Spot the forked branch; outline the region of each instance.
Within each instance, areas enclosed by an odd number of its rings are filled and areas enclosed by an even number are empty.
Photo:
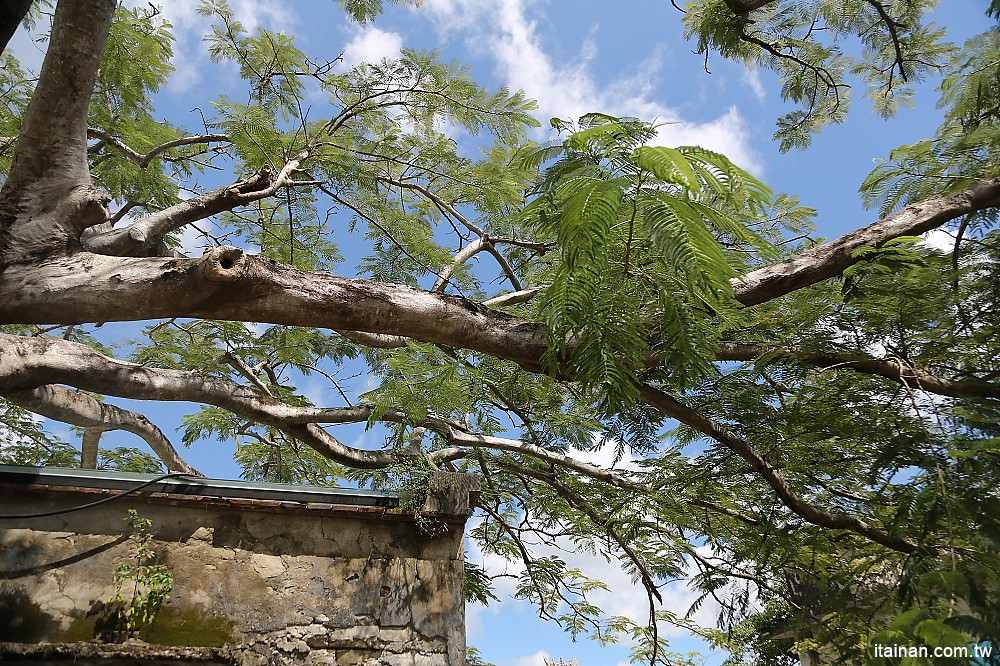
[[[88,436],[96,442],[96,435],[106,431],[121,430],[140,436],[171,471],[183,472],[202,476],[199,472],[184,461],[169,440],[159,428],[142,415],[102,402],[83,392],[70,390],[56,385],[42,385],[37,388],[6,391],[0,391],[0,395],[11,402],[31,411],[54,420],[85,428]]]

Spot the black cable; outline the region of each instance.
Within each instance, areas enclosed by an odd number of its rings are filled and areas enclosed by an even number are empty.
[[[196,476],[188,473],[171,472],[160,476],[120,493],[86,504],[68,508],[39,513],[29,514],[0,514],[0,520],[30,519],[48,517],[59,515],[89,508],[120,499],[168,478],[177,477],[194,477]]]

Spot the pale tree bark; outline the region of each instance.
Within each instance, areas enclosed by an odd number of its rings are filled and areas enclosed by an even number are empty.
[[[180,458],[159,431],[141,416],[101,403],[78,391],[70,391],[55,384],[66,384],[107,395],[143,400],[188,401],[217,406],[258,423],[269,425],[300,439],[337,462],[361,468],[384,468],[399,460],[394,451],[370,451],[343,445],[316,425],[366,422],[375,409],[367,405],[341,408],[296,407],[282,402],[258,390],[222,378],[185,371],[147,367],[110,358],[87,346],[62,340],[15,336],[0,333],[0,394],[13,402],[49,417],[76,425],[128,430],[146,438],[162,459]],[[525,454],[618,486],[634,489],[640,487],[617,473],[517,440],[470,433],[462,424],[431,416],[424,426],[442,435],[451,447],[431,453],[433,460],[442,462],[463,458],[469,448],[485,448]],[[407,416],[391,409],[380,418],[389,422],[404,422]],[[151,442],[153,432],[163,443]]]
[[[879,221],[834,240],[798,254],[779,263],[752,271],[733,281],[735,298],[745,306],[760,304],[841,274],[845,269],[859,261],[855,254],[858,250],[868,247],[877,247],[897,237],[924,233],[965,215],[1000,205],[1000,177],[974,183],[959,193],[925,199]]]
[[[94,427],[86,427],[83,432],[81,443],[81,461],[80,465],[81,469],[97,470],[100,442],[104,431],[100,428]]]
[[[402,286],[298,271],[289,267],[248,255],[234,247],[221,247],[197,259],[121,258],[80,252],[41,263],[9,267],[0,281],[0,321],[66,323],[134,320],[176,317],[191,317],[321,327],[340,330],[394,335],[492,354],[537,369],[549,342],[541,326],[461,298]]]
[[[85,428],[84,438],[83,467],[96,468],[97,448],[101,432],[119,430],[132,433],[142,438],[170,470],[200,475],[200,473],[183,460],[164,433],[144,416],[100,401],[80,391],[72,391],[61,386],[39,384],[26,389],[0,390],[0,395],[11,402],[38,414],[55,420]],[[0,366],[5,365],[0,359]]]
[[[94,0],[90,2],[60,2],[56,10],[49,44],[38,82],[24,116],[10,171],[0,194],[0,268],[10,263],[32,261],[57,253],[75,250],[82,230],[107,220],[107,195],[97,192],[91,182],[87,157],[87,126],[89,105],[116,2],[112,0]]]
[[[127,226],[86,236],[82,241],[83,249],[95,253],[119,256],[157,256],[165,236],[188,225],[231,209],[243,203],[268,197],[272,183],[272,173],[263,170],[250,178],[196,196],[144,217]]]

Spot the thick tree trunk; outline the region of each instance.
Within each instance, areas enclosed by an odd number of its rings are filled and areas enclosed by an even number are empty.
[[[466,299],[400,286],[305,272],[245,254],[236,248],[221,247],[198,259],[128,258],[79,253],[33,265],[9,266],[0,279],[0,321],[70,323],[152,319],[178,316],[331,328],[406,336],[413,339],[481,351],[537,369],[549,342],[541,326],[485,307]]]
[[[10,171],[0,193],[0,268],[14,262],[30,262],[57,252],[65,252],[77,247],[82,230],[106,220],[108,199],[92,187],[87,158],[87,124],[90,98],[94,88],[115,6],[116,0],[91,0],[87,2],[60,2],[56,9],[50,41],[39,79],[24,116]]]

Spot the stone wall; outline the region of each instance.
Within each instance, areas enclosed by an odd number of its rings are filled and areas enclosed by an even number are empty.
[[[339,666],[457,666],[464,664],[463,531],[468,507],[442,506],[432,522],[418,524],[411,512],[366,506],[336,506],[155,493],[132,496],[82,511],[45,518],[0,521],[0,641],[26,643],[93,641],[103,606],[113,596],[112,569],[129,553],[125,512],[130,506],[152,521],[153,547],[174,576],[174,589],[150,629],[139,636],[147,644],[206,648],[205,654],[239,664],[329,664]],[[84,504],[109,491],[80,487],[55,487],[39,484],[0,483],[0,503],[5,514],[23,514]],[[438,493],[440,505],[447,502],[447,493]],[[453,489],[447,480],[436,485]]]

